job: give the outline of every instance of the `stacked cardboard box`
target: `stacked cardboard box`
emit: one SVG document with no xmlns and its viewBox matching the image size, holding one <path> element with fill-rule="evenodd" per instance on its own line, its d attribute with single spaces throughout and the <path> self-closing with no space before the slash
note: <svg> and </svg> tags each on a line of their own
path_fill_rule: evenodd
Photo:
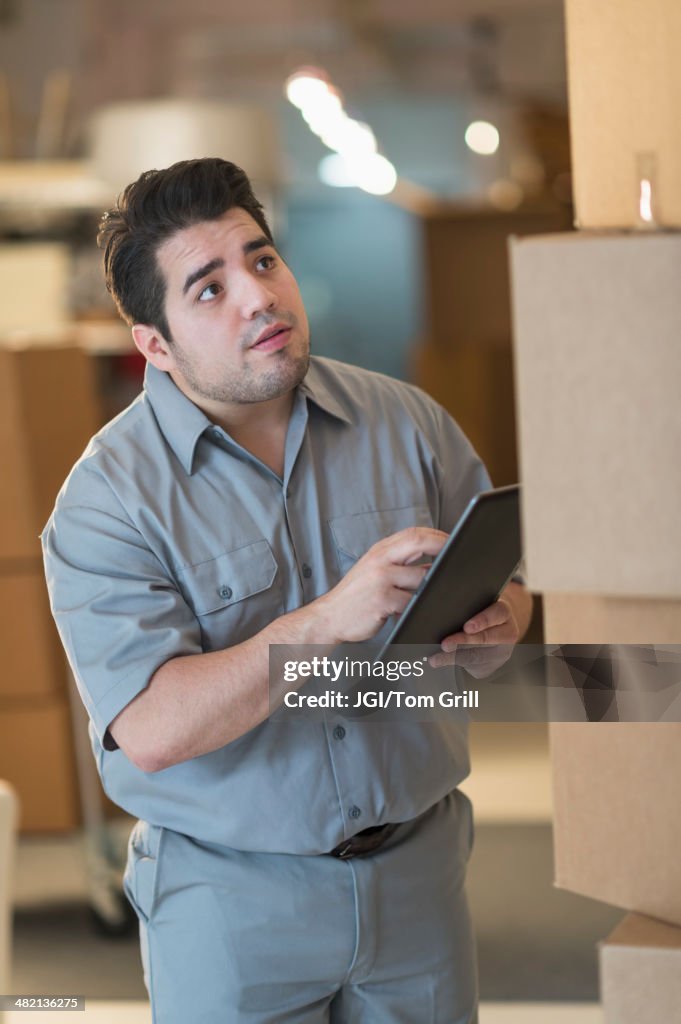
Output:
<svg viewBox="0 0 681 1024">
<path fill-rule="evenodd" d="M 570 107 L 577 233 L 514 241 L 512 248 L 516 391 L 527 574 L 532 587 L 544 593 L 545 641 L 560 644 L 681 644 L 681 550 L 678 543 L 678 510 L 681 503 L 681 403 L 677 400 L 681 368 L 681 303 L 676 270 L 681 256 L 681 233 L 649 229 L 681 226 L 681 147 L 675 125 L 681 89 L 681 67 L 674 49 L 681 27 L 681 6 L 674 0 L 654 0 L 644 6 L 634 0 L 566 0 Z M 681 824 L 677 785 L 681 763 L 681 722 L 554 724 L 551 728 L 555 815 L 554 842 L 557 885 L 632 911 L 601 949 L 605 1020 L 619 1024 L 680 1020 L 678 979 L 681 960 Z"/>
<path fill-rule="evenodd" d="M 678 543 L 678 510 L 681 499 L 681 404 L 678 399 L 678 383 L 681 378 L 681 298 L 677 269 L 681 262 L 681 233 L 572 233 L 514 240 L 511 246 L 514 296 L 516 377 L 527 574 L 530 584 L 539 591 L 681 598 L 681 547 Z"/>
<path fill-rule="evenodd" d="M 550 736 L 553 773 L 555 874 L 557 887 L 681 925 L 681 859 L 678 855 L 681 839 L 678 781 L 681 770 L 681 725 L 664 723 L 608 723 L 553 723 Z"/>
<path fill-rule="evenodd" d="M 637 914 L 631 914 L 624 919 L 601 945 L 600 952 L 601 987 L 605 1012 L 605 1024 L 674 1024 L 681 1019 L 681 930 Z"/>
<path fill-rule="evenodd" d="M 681 227 L 681 137 L 676 126 L 681 105 L 681 67 L 678 50 L 681 33 L 681 4 L 676 0 L 565 0 L 566 17 L 570 127 L 577 226 L 581 228 L 628 228 L 640 222 L 640 202 L 647 200 L 641 182 L 649 181 L 652 191 L 652 210 L 659 225 Z"/>
<path fill-rule="evenodd" d="M 79 817 L 73 745 L 64 655 L 50 614 L 43 576 L 39 534 L 50 512 L 59 487 L 99 422 L 91 360 L 78 346 L 53 345 L 48 347 L 0 348 L 0 471 L 4 483 L 0 496 L 0 625 L 4 667 L 0 677 L 0 777 L 12 782 L 20 799 L 21 827 L 24 831 L 69 829 L 78 823 Z"/>
</svg>

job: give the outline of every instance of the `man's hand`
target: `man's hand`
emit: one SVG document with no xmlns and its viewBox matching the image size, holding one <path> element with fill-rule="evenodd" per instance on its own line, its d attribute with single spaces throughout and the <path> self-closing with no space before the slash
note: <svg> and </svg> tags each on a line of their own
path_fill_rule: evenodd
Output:
<svg viewBox="0 0 681 1024">
<path fill-rule="evenodd" d="M 374 544 L 333 589 L 315 602 L 323 612 L 327 627 L 331 631 L 336 643 L 365 641 L 373 637 L 391 615 L 400 615 L 421 583 L 430 565 L 413 565 L 425 556 L 431 560 L 442 548 L 448 535 L 442 531 L 423 527 L 411 527 L 398 532 Z"/>
<path fill-rule="evenodd" d="M 455 664 L 462 666 L 475 678 L 481 678 L 492 673 L 502 666 L 511 656 L 513 647 L 525 633 L 529 624 L 532 608 L 531 596 L 522 584 L 513 582 L 507 585 L 499 599 L 487 608 L 478 613 L 465 623 L 462 630 L 443 639 L 441 646 L 444 653 L 434 655 L 428 660 L 431 666 L 437 668 Z M 471 650 L 461 651 L 462 646 L 471 646 Z"/>
</svg>

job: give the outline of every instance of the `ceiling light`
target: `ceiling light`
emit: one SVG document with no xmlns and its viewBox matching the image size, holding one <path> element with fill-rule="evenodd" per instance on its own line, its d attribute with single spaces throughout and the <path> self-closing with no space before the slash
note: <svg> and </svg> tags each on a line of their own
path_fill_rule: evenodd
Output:
<svg viewBox="0 0 681 1024">
<path fill-rule="evenodd" d="M 329 148 L 346 155 L 350 158 L 362 154 L 368 154 L 375 153 L 377 146 L 375 137 L 371 128 L 346 116 L 329 123 L 320 134 L 322 140 Z"/>
<path fill-rule="evenodd" d="M 393 191 L 397 182 L 397 174 L 393 165 L 384 157 L 374 152 L 349 158 L 346 154 L 332 154 L 322 159 L 318 169 L 320 179 L 326 184 L 336 187 L 356 186 L 374 195 L 386 195 Z"/>
<path fill-rule="evenodd" d="M 386 195 L 394 190 L 397 182 L 397 174 L 392 164 L 377 152 L 377 142 L 373 132 L 368 125 L 349 117 L 343 108 L 341 93 L 328 81 L 324 72 L 315 68 L 302 68 L 287 79 L 286 94 L 290 102 L 298 108 L 309 127 L 336 156 L 327 157 L 319 164 L 319 176 L 324 183 L 338 187 L 354 185 L 376 195 Z"/>
<path fill-rule="evenodd" d="M 300 109 L 303 118 L 314 133 L 321 136 L 328 126 L 336 124 L 346 120 L 347 116 L 343 110 L 340 98 L 334 92 L 326 91 L 326 93 L 308 97 Z"/>
<path fill-rule="evenodd" d="M 329 94 L 329 88 L 321 72 L 317 73 L 315 69 L 303 69 L 289 77 L 286 83 L 286 95 L 290 102 L 301 110 L 308 105 L 323 102 L 325 96 Z"/>
<path fill-rule="evenodd" d="M 322 158 L 318 167 L 318 174 L 321 181 L 325 184 L 334 187 L 349 187 L 356 186 L 356 181 L 345 158 L 341 155 L 337 153 L 332 153 Z"/>
<path fill-rule="evenodd" d="M 465 134 L 465 140 L 470 149 L 480 155 L 491 155 L 497 151 L 499 144 L 499 133 L 496 127 L 488 121 L 473 121 L 467 128 Z"/>
<path fill-rule="evenodd" d="M 357 184 L 363 190 L 376 195 L 386 195 L 393 191 L 397 182 L 397 174 L 392 164 L 384 157 L 378 154 L 372 154 L 348 162 Z"/>
</svg>

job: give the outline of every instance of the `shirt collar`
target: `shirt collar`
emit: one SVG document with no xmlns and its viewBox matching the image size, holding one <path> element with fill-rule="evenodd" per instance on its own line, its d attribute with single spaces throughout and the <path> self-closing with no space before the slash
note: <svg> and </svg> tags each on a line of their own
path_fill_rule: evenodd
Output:
<svg viewBox="0 0 681 1024">
<path fill-rule="evenodd" d="M 212 425 L 207 416 L 186 396 L 176 386 L 169 374 L 147 363 L 144 380 L 144 389 L 163 435 L 188 474 L 192 474 L 195 449 L 199 438 L 207 428 Z"/>
<path fill-rule="evenodd" d="M 163 435 L 188 474 L 192 473 L 197 442 L 207 428 L 214 426 L 209 419 L 175 384 L 169 374 L 147 363 L 144 380 L 144 389 Z M 312 358 L 308 371 L 299 388 L 300 392 L 329 414 L 347 423 L 353 422 L 346 410 L 323 382 Z"/>
<path fill-rule="evenodd" d="M 322 379 L 314 357 L 312 356 L 307 374 L 298 389 L 309 398 L 318 406 L 331 415 L 349 424 L 353 423 L 352 418 L 337 397 L 331 393 Z"/>
</svg>

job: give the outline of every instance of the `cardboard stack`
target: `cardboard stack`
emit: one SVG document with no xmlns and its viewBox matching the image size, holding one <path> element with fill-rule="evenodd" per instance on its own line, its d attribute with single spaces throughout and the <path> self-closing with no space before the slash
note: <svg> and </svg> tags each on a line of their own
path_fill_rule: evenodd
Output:
<svg viewBox="0 0 681 1024">
<path fill-rule="evenodd" d="M 562 644 L 681 644 L 681 549 L 678 542 L 678 510 L 681 504 L 681 404 L 677 398 L 681 369 L 681 301 L 676 269 L 681 261 L 681 233 L 655 229 L 681 227 L 681 145 L 675 125 L 681 90 L 681 65 L 675 50 L 681 27 L 681 7 L 676 0 L 655 0 L 643 6 L 635 0 L 566 0 L 570 108 L 577 233 L 516 240 L 511 243 L 517 409 L 527 576 L 531 587 L 544 593 L 545 641 Z M 554 786 L 556 882 L 559 886 L 634 911 L 601 947 L 602 995 L 607 1022 L 620 1024 L 681 1020 L 679 982 L 681 962 L 681 822 L 677 784 L 681 767 L 681 724 L 555 723 L 551 729 Z"/>
<path fill-rule="evenodd" d="M 642 181 L 650 181 L 653 193 L 653 211 L 658 225 L 681 228 L 681 138 L 677 129 L 678 113 L 681 103 L 681 68 L 678 50 L 681 33 L 681 7 L 676 0 L 612 0 L 566 0 L 567 57 L 573 180 L 578 228 L 626 228 L 638 225 Z"/>
<path fill-rule="evenodd" d="M 606 1024 L 642 1024 L 646 1022 L 673 1024 L 681 1019 L 681 930 L 637 914 L 630 914 L 622 921 L 601 946 L 601 984 Z"/>
<path fill-rule="evenodd" d="M 4 667 L 0 677 L 0 776 L 13 784 L 20 800 L 20 826 L 25 831 L 63 830 L 78 824 L 79 814 L 65 660 L 49 609 L 44 581 L 39 536 L 63 480 L 98 424 L 91 359 L 77 346 L 52 345 L 48 347 L 0 348 L 0 473 L 4 482 L 0 495 L 0 625 Z"/>
</svg>

